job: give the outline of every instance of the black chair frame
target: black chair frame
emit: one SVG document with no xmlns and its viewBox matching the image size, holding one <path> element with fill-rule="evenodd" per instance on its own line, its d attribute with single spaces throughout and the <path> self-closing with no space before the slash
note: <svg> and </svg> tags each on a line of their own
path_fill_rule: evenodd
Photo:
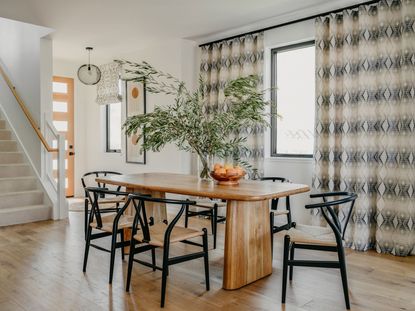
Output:
<svg viewBox="0 0 415 311">
<path fill-rule="evenodd" d="M 88 224 L 88 216 L 90 212 L 88 206 L 89 208 L 89 202 L 88 195 L 85 189 L 87 186 L 85 181 L 85 177 L 92 175 L 93 175 L 97 178 L 101 175 L 105 177 L 109 175 L 121 175 L 121 173 L 112 171 L 93 171 L 91 172 L 85 173 L 81 178 L 81 182 L 85 192 L 84 201 L 84 223 L 85 239 L 86 239 Z M 119 203 L 115 203 L 115 208 L 106 208 L 101 210 L 100 212 L 103 213 L 107 213 L 118 212 L 119 210 Z M 100 188 L 104 190 L 108 190 L 110 189 L 106 188 L 106 184 L 104 183 L 97 182 L 97 187 L 94 188 Z M 106 194 L 101 192 L 99 198 L 105 198 Z M 121 190 L 121 186 L 118 186 L 115 191 L 119 192 Z"/>
<path fill-rule="evenodd" d="M 126 291 L 129 292 L 131 280 L 132 269 L 134 261 L 150 267 L 154 270 L 162 270 L 161 304 L 159 305 L 163 308 L 165 304 L 167 277 L 169 273 L 169 266 L 199 258 L 204 258 L 206 291 L 210 291 L 208 256 L 208 247 L 207 232 L 206 227 L 202 229 L 204 233 L 202 237 L 203 242 L 202 246 L 203 250 L 198 252 L 174 257 L 169 257 L 170 242 L 170 238 L 172 231 L 187 207 L 196 204 L 196 202 L 187 200 L 186 201 L 167 199 L 151 198 L 139 195 L 130 194 L 128 200 L 133 202 L 136 214 L 135 215 L 130 245 L 130 249 L 126 287 Z M 181 205 L 180 210 L 169 224 L 164 219 L 164 222 L 167 226 L 164 236 L 163 249 L 163 258 L 162 267 L 156 266 L 155 251 L 158 246 L 147 244 L 151 240 L 149 227 L 155 224 L 152 218 L 148 219 L 146 213 L 145 202 L 162 203 L 166 204 Z M 150 264 L 141 260 L 135 259 L 133 255 L 145 252 L 151 250 L 152 258 L 152 263 Z M 139 242 L 134 238 L 139 228 L 143 231 L 143 241 Z M 180 242 L 193 245 L 200 246 L 200 244 L 185 240 Z"/>
<path fill-rule="evenodd" d="M 296 226 L 296 222 L 293 222 L 292 219 L 291 211 L 290 196 L 288 196 L 284 199 L 286 199 L 286 209 L 288 212 L 286 215 L 287 219 L 287 223 L 281 226 L 276 226 L 274 223 L 274 219 L 275 213 L 274 213 L 278 208 L 279 198 L 276 198 L 272 199 L 271 204 L 270 220 L 271 236 L 271 247 L 272 257 L 273 255 L 273 236 L 274 234 L 284 230 L 288 230 L 291 228 L 295 228 Z M 289 180 L 283 177 L 263 177 L 262 176 L 261 181 L 268 181 L 270 180 L 274 182 L 278 181 L 282 183 L 287 182 L 289 182 Z"/>
<path fill-rule="evenodd" d="M 129 193 L 125 192 L 113 191 L 95 187 L 86 187 L 85 190 L 87 196 L 91 204 L 91 211 L 89 214 L 84 257 L 83 268 L 83 272 L 86 272 L 89 250 L 90 246 L 97 249 L 111 254 L 110 261 L 109 284 L 111 284 L 113 279 L 113 275 L 115 256 L 116 249 L 121 247 L 121 256 L 123 261 L 125 258 L 123 248 L 130 245 L 130 241 L 124 239 L 124 228 L 119 229 L 118 226 L 119 220 L 131 202 L 127 199 L 123 207 L 118 210 L 113 222 L 113 227 L 112 232 L 106 232 L 92 233 L 92 226 L 88 225 L 92 223 L 95 216 L 97 225 L 97 229 L 102 228 L 101 212 L 99 208 L 98 199 L 100 195 L 119 195 L 128 196 Z M 97 245 L 91 243 L 91 241 L 102 238 L 111 236 L 111 247 L 109 250 Z M 117 235 L 120 234 L 120 242 L 117 242 Z"/>
<path fill-rule="evenodd" d="M 202 211 L 192 211 L 190 210 L 190 206 L 187 206 L 185 210 L 185 225 L 186 229 L 188 226 L 188 222 L 190 217 L 201 216 L 205 216 L 210 217 L 211 221 L 211 227 L 213 238 L 213 248 L 216 249 L 217 241 L 217 224 L 220 223 L 227 221 L 225 216 L 219 216 L 218 213 L 218 207 L 219 207 L 217 203 L 214 203 L 214 207 L 210 209 L 205 207 L 201 207 Z"/>
<path fill-rule="evenodd" d="M 293 266 L 328 268 L 335 268 L 340 269 L 346 308 L 350 310 L 350 305 L 346 267 L 346 262 L 343 244 L 344 235 L 353 210 L 355 201 L 357 196 L 354 192 L 333 192 L 310 195 L 310 198 L 322 198 L 323 202 L 321 203 L 310 204 L 305 206 L 306 209 L 310 209 L 319 208 L 323 216 L 332 230 L 334 234 L 337 246 L 328 246 L 316 244 L 304 244 L 291 242 L 289 234 L 285 235 L 284 240 L 283 271 L 282 298 L 282 303 L 285 303 L 286 298 L 287 278 L 287 272 L 289 267 L 289 279 L 291 282 L 293 275 Z M 294 260 L 295 249 L 305 249 L 323 251 L 338 252 L 338 261 Z M 350 203 L 350 207 L 343 228 L 333 207 L 345 204 Z M 343 197 L 343 198 L 327 201 L 331 197 Z"/>
</svg>

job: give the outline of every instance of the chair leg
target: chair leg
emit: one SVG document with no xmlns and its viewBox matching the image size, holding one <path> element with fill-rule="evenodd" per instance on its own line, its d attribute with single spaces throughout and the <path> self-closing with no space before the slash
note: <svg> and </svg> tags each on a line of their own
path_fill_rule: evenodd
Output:
<svg viewBox="0 0 415 311">
<path fill-rule="evenodd" d="M 86 271 L 87 264 L 89 251 L 90 245 L 90 243 L 92 231 L 92 227 L 90 226 L 88 226 L 86 236 L 86 240 L 84 256 L 83 268 L 83 272 L 87 272 Z"/>
<path fill-rule="evenodd" d="M 295 243 L 293 243 L 291 244 L 290 255 L 290 261 L 294 260 L 295 248 Z M 292 281 L 293 275 L 293 265 L 290 265 L 289 268 L 289 280 Z"/>
<path fill-rule="evenodd" d="M 168 260 L 168 251 L 169 253 L 168 247 L 164 247 L 166 248 L 163 248 L 163 261 L 162 278 L 161 297 L 161 305 L 160 303 L 161 308 L 163 308 L 165 304 L 166 288 L 167 279 L 168 273 L 168 265 L 169 267 Z"/>
<path fill-rule="evenodd" d="M 274 212 L 270 212 L 270 226 L 271 242 L 271 256 L 272 258 L 270 259 L 273 259 L 273 236 L 274 232 L 273 234 L 274 220 Z"/>
<path fill-rule="evenodd" d="M 152 261 L 153 271 L 156 271 L 156 260 L 155 253 L 155 249 L 153 249 L 155 248 L 151 249 Z"/>
<path fill-rule="evenodd" d="M 130 247 L 129 259 L 128 264 L 127 278 L 126 287 L 126 291 L 129 292 L 130 285 L 131 279 L 132 269 L 133 265 L 134 253 L 135 244 L 134 239 L 132 239 Z"/>
<path fill-rule="evenodd" d="M 85 240 L 87 239 L 88 223 L 88 199 L 85 199 L 84 206 L 84 228 Z"/>
<path fill-rule="evenodd" d="M 348 286 L 347 275 L 346 268 L 346 264 L 344 250 L 342 247 L 338 250 L 339 261 L 340 263 L 340 267 L 342 282 L 343 288 L 345 301 L 346 307 L 346 309 L 350 309 L 349 293 Z"/>
<path fill-rule="evenodd" d="M 113 275 L 115 256 L 116 250 L 116 246 L 117 234 L 116 232 L 112 234 L 111 250 L 110 267 L 109 280 L 109 284 L 112 284 Z"/>
<path fill-rule="evenodd" d="M 289 235 L 285 235 L 284 240 L 284 246 L 283 263 L 283 267 L 282 286 L 282 303 L 285 304 L 286 298 L 287 278 L 288 263 L 289 251 L 290 241 L 290 237 Z"/>
<path fill-rule="evenodd" d="M 217 226 L 218 210 L 218 206 L 215 204 L 214 208 L 212 210 L 212 214 L 211 218 L 212 228 L 214 247 L 212 248 L 216 249 L 217 241 Z"/>
<path fill-rule="evenodd" d="M 120 234 L 120 238 L 122 243 L 124 243 L 125 239 L 124 238 L 124 231 L 125 230 L 121 229 Z M 123 261 L 125 260 L 124 247 L 121 247 L 121 256 Z"/>
<path fill-rule="evenodd" d="M 188 221 L 189 215 L 188 217 L 189 210 L 189 206 L 186 206 L 185 211 L 185 223 L 184 225 L 186 229 L 188 226 Z"/>
<path fill-rule="evenodd" d="M 209 269 L 208 252 L 208 245 L 207 232 L 206 228 L 203 228 L 204 233 L 203 238 L 203 242 L 204 260 L 205 276 L 206 290 L 209 291 L 210 289 Z"/>
</svg>

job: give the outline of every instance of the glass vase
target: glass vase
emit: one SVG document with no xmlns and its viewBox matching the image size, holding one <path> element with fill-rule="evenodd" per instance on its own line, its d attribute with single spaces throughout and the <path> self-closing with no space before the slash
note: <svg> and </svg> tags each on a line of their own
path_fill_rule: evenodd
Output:
<svg viewBox="0 0 415 311">
<path fill-rule="evenodd" d="M 210 172 L 212 168 L 212 157 L 210 156 L 203 156 L 199 155 L 199 178 L 203 181 L 212 181 L 212 179 L 210 173 Z"/>
</svg>

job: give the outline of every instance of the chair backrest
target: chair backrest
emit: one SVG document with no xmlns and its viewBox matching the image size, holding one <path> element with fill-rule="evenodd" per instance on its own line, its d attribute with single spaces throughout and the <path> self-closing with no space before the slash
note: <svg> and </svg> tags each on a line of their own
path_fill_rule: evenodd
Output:
<svg viewBox="0 0 415 311">
<path fill-rule="evenodd" d="M 283 177 L 269 176 L 271 177 L 263 177 L 259 180 L 264 181 L 280 182 L 282 183 L 286 182 L 290 182 L 287 178 Z M 277 210 L 279 201 L 279 198 L 275 198 L 271 200 L 271 209 L 273 210 Z M 286 206 L 289 211 L 290 208 L 290 197 L 288 196 L 286 196 Z"/>
<path fill-rule="evenodd" d="M 95 216 L 97 224 L 97 228 L 102 228 L 102 223 L 101 212 L 99 206 L 99 197 L 107 195 L 124 196 L 126 197 L 130 194 L 126 192 L 115 191 L 97 187 L 86 187 L 85 190 L 86 195 L 91 205 L 91 212 L 89 216 L 89 223 L 91 223 Z M 123 207 L 121 207 L 114 219 L 115 227 L 118 223 L 118 221 L 121 216 L 129 205 L 131 201 L 127 199 Z"/>
<path fill-rule="evenodd" d="M 264 181 L 270 181 L 270 180 L 274 182 L 276 181 L 283 182 L 289 182 L 289 180 L 283 177 L 274 177 L 270 176 L 272 177 L 263 177 L 259 180 Z"/>
<path fill-rule="evenodd" d="M 134 236 L 136 234 L 139 224 L 143 234 L 144 242 L 151 240 L 149 226 L 153 225 L 154 221 L 151 217 L 147 217 L 146 204 L 147 202 L 175 205 L 181 206 L 180 210 L 169 224 L 164 220 L 167 225 L 165 232 L 164 238 L 164 242 L 165 246 L 169 245 L 171 232 L 183 213 L 186 208 L 191 205 L 195 205 L 196 201 L 184 200 L 165 199 L 159 198 L 154 198 L 147 195 L 130 194 L 128 198 L 132 201 L 134 207 L 136 212 L 133 225 L 133 231 L 132 235 Z"/>
<path fill-rule="evenodd" d="M 88 172 L 84 174 L 81 178 L 82 185 L 84 189 L 87 187 L 94 187 L 106 189 L 111 190 L 120 191 L 121 187 L 119 186 L 113 187 L 113 189 L 108 189 L 109 187 L 104 183 L 100 183 L 94 180 L 99 177 L 105 177 L 113 175 L 122 175 L 121 173 L 113 171 L 91 171 L 93 172 Z M 99 197 L 105 197 L 105 193 L 101 193 Z M 87 197 L 86 193 L 85 192 L 85 197 Z"/>
<path fill-rule="evenodd" d="M 336 239 L 338 245 L 341 245 L 347 228 L 348 223 L 352 214 L 357 194 L 350 192 L 327 192 L 329 193 L 314 194 L 310 195 L 310 198 L 321 198 L 323 202 L 319 203 L 311 204 L 306 205 L 305 208 L 308 209 L 319 208 L 323 216 L 333 231 L 335 235 Z M 337 214 L 333 208 L 337 206 L 339 208 L 345 208 L 345 205 L 351 205 L 348 211 L 346 214 L 346 218 L 342 227 Z"/>
</svg>

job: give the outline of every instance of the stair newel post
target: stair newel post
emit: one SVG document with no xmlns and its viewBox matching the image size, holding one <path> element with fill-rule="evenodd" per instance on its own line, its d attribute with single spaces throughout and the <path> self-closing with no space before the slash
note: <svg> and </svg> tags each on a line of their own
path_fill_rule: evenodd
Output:
<svg viewBox="0 0 415 311">
<path fill-rule="evenodd" d="M 60 133 L 57 138 L 58 142 L 58 175 L 57 196 L 58 202 L 57 206 L 59 210 L 57 211 L 56 216 L 54 212 L 54 219 L 62 219 L 67 218 L 68 214 L 68 210 L 65 192 L 65 135 Z"/>
</svg>

